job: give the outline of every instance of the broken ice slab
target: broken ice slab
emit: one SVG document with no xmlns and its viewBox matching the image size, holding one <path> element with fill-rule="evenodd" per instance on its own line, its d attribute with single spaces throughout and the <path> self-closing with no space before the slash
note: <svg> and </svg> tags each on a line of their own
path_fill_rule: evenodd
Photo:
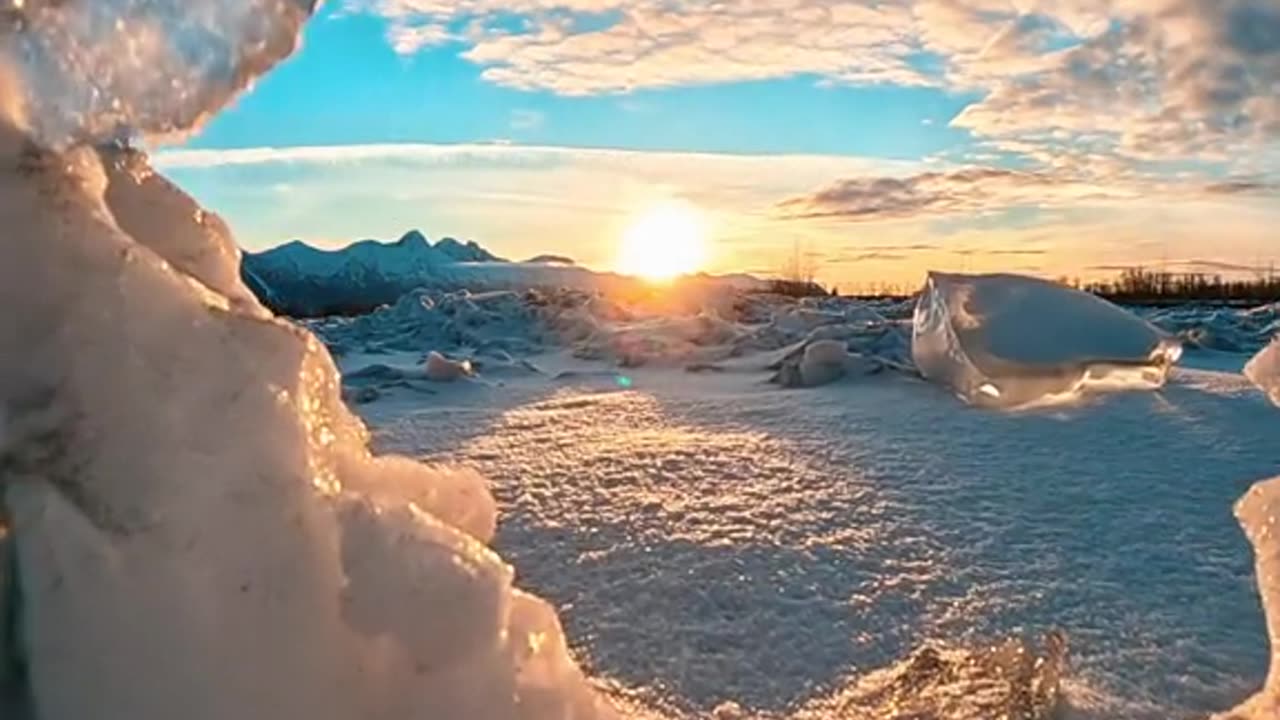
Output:
<svg viewBox="0 0 1280 720">
<path fill-rule="evenodd" d="M 1164 385 L 1171 367 L 1181 358 L 1182 347 L 1176 339 L 1134 315 L 1098 297 L 1037 278 L 1005 274 L 973 275 L 930 273 L 915 312 L 912 356 L 925 378 L 951 388 L 963 401 L 980 406 L 1014 408 L 1069 401 L 1090 390 L 1155 389 Z"/>
<path fill-rule="evenodd" d="M 1270 398 L 1276 405 L 1280 406 L 1280 336 L 1265 348 L 1246 365 L 1244 372 L 1249 379 L 1268 394 Z"/>
</svg>

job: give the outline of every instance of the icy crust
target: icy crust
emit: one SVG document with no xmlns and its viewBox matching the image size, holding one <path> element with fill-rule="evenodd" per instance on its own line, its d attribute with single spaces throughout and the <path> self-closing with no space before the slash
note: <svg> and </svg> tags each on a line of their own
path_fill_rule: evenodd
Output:
<svg viewBox="0 0 1280 720">
<path fill-rule="evenodd" d="M 894 306 L 884 306 L 885 316 L 864 302 L 827 299 L 820 302 L 725 292 L 713 303 L 694 295 L 685 306 L 674 308 L 621 300 L 605 294 L 566 289 L 548 293 L 535 290 L 480 292 L 419 289 L 406 295 L 393 305 L 356 318 L 328 318 L 306 322 L 336 355 L 378 356 L 398 352 L 418 353 L 428 365 L 433 353 L 465 359 L 478 375 L 537 372 L 524 358 L 566 348 L 578 359 L 603 361 L 624 367 L 673 366 L 699 371 L 739 368 L 777 371 L 777 381 L 785 385 L 812 387 L 847 376 L 892 369 L 911 373 L 910 329 Z M 353 385 L 394 387 L 407 381 L 403 374 L 377 364 L 347 372 L 343 381 Z M 810 362 L 801 372 L 806 355 Z"/>
<path fill-rule="evenodd" d="M 1162 386 L 1181 353 L 1181 345 L 1149 323 L 1097 297 L 1036 278 L 1011 275 L 973 276 L 931 273 L 919 299 L 915 313 L 912 352 L 917 367 L 926 378 L 949 387 L 967 402 L 982 406 L 1019 407 L 1070 400 L 1092 389 L 1154 389 Z"/>
<path fill-rule="evenodd" d="M 15 87 L 6 99 L 11 113 L 39 143 L 50 148 L 118 140 L 137 134 L 166 136 L 184 133 L 202 122 L 273 65 L 294 51 L 300 29 L 319 0 L 25 0 L 0 9 L 0 63 L 6 64 Z"/>
<path fill-rule="evenodd" d="M 333 362 L 313 336 L 215 292 L 231 276 L 203 253 L 211 235 L 228 244 L 220 227 L 168 209 L 190 202 L 169 185 L 131 187 L 129 201 L 111 205 L 111 176 L 90 150 L 58 155 L 33 150 L 11 129 L 0 134 L 0 222 L 27 241 L 0 244 L 0 296 L 19 312 L 0 315 L 0 345 L 24 350 L 0 358 L 0 406 L 4 415 L 3 498 L 15 541 L 20 638 L 3 649 L 25 667 L 24 683 L 41 720 L 200 718 L 578 718 L 611 717 L 571 661 L 553 610 L 512 587 L 512 570 L 485 546 L 496 524 L 494 504 L 478 474 L 369 455 L 365 427 L 343 407 Z M 163 254 L 137 240 L 164 238 Z"/>
<path fill-rule="evenodd" d="M 1229 713 L 1219 716 L 1219 720 L 1272 720 L 1280 716 L 1280 477 L 1255 485 L 1237 504 L 1235 513 L 1254 548 L 1257 581 L 1267 621 L 1267 628 L 1271 649 L 1271 663 L 1267 681 L 1262 691 L 1239 707 Z"/>
<path fill-rule="evenodd" d="M 1280 337 L 1277 337 L 1269 346 L 1265 348 L 1246 365 L 1244 372 L 1247 377 L 1259 387 L 1265 391 L 1276 405 L 1280 406 Z"/>
<path fill-rule="evenodd" d="M 1143 316 L 1159 328 L 1177 336 L 1187 347 L 1223 352 L 1252 354 L 1259 351 L 1280 333 L 1280 304 L 1269 304 L 1247 309 L 1240 309 L 1191 305 L 1140 310 Z"/>
</svg>

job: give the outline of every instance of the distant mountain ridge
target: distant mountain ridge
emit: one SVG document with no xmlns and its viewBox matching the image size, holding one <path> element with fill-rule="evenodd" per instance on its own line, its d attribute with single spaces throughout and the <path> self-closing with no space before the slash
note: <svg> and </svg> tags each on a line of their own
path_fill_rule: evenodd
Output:
<svg viewBox="0 0 1280 720">
<path fill-rule="evenodd" d="M 319 249 L 297 239 L 260 253 L 245 253 L 242 262 L 242 275 L 247 285 L 275 312 L 295 317 L 306 317 L 364 312 L 396 300 L 408 291 L 429 284 L 450 266 L 462 263 L 500 263 L 507 262 L 471 240 L 466 243 L 447 236 L 433 244 L 419 231 L 413 229 L 394 242 L 366 239 L 337 250 Z"/>
<path fill-rule="evenodd" d="M 547 254 L 522 262 L 509 262 L 475 243 L 444 238 L 433 244 L 415 229 L 393 242 L 362 240 L 339 250 L 323 250 L 295 240 L 261 253 L 244 253 L 240 272 L 245 283 L 263 303 L 278 314 L 298 318 L 364 314 L 385 305 L 391 305 L 409 292 L 423 288 L 443 291 L 530 290 L 572 289 L 589 292 L 645 293 L 653 288 L 642 279 L 610 272 L 599 272 L 574 264 L 570 258 Z M 757 291 L 767 289 L 769 283 L 744 274 L 717 276 L 700 273 L 685 277 L 682 291 L 691 298 L 707 293 L 722 294 L 725 289 Z"/>
</svg>

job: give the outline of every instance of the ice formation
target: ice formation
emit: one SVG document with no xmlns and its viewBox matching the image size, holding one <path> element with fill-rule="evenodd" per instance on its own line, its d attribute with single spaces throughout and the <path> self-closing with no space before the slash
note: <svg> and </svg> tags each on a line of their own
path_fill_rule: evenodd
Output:
<svg viewBox="0 0 1280 720">
<path fill-rule="evenodd" d="M 1280 332 L 1280 304 L 1271 304 L 1245 309 L 1240 309 L 1188 304 L 1173 307 L 1157 308 L 1143 308 L 1137 309 L 1148 321 L 1181 339 L 1188 348 L 1234 353 L 1253 353 L 1261 349 Z"/>
<path fill-rule="evenodd" d="M 121 140 L 138 133 L 165 136 L 187 133 L 295 48 L 300 28 L 319 0 L 26 0 L 8 3 L 0 13 L 1 53 L 13 74 L 11 90 L 5 96 L 7 114 L 42 145 L 61 149 L 78 142 Z"/>
<path fill-rule="evenodd" d="M 612 716 L 571 660 L 553 609 L 513 587 L 513 571 L 486 547 L 495 527 L 494 504 L 479 475 L 369 455 L 366 430 L 341 402 L 336 369 L 311 334 L 268 316 L 238 281 L 235 248 L 221 223 L 149 169 L 140 155 L 116 149 L 94 151 L 86 141 L 114 147 L 121 134 L 181 132 L 290 50 L 310 3 L 291 0 L 32 2 L 3 16 L 6 115 L 0 118 L 0 221 L 15 237 L 0 245 L 0 297 L 19 312 L 0 314 L 0 345 L 13 350 L 0 358 L 0 489 L 3 501 L 0 576 L 0 703 L 24 697 L 42 720 L 124 720 L 260 718 L 590 718 Z"/>
<path fill-rule="evenodd" d="M 432 351 L 428 355 L 425 365 L 425 374 L 428 380 L 436 382 L 452 382 L 473 375 L 471 363 L 465 360 L 455 360 L 448 358 L 436 351 Z"/>
<path fill-rule="evenodd" d="M 1263 690 L 1240 707 L 1223 716 L 1218 720 L 1271 720 L 1280 716 L 1280 477 L 1258 484 L 1236 505 L 1235 513 L 1254 548 L 1257 581 L 1265 612 L 1271 651 L 1270 670 Z"/>
<path fill-rule="evenodd" d="M 850 352 L 848 340 L 824 338 L 801 343 L 801 347 L 780 365 L 775 381 L 787 387 L 818 387 L 846 377 L 870 374 L 882 369 L 883 365 L 873 358 Z"/>
<path fill-rule="evenodd" d="M 967 402 L 981 406 L 1019 407 L 1071 399 L 1090 389 L 1159 388 L 1181 354 L 1181 344 L 1145 321 L 1093 295 L 1034 278 L 1011 275 L 968 276 L 932 272 L 919 299 L 916 312 L 912 352 L 917 366 L 924 377 L 949 387 Z"/>
<path fill-rule="evenodd" d="M 1280 405 L 1280 336 L 1265 348 L 1247 364 L 1244 372 L 1247 377 L 1266 392 L 1275 404 Z"/>
<path fill-rule="evenodd" d="M 107 182 L 104 198 L 121 230 L 136 242 L 150 249 L 180 272 L 202 283 L 210 290 L 227 298 L 238 308 L 250 313 L 264 314 L 258 300 L 239 280 L 240 252 L 222 218 L 207 211 L 166 179 L 152 170 L 142 153 L 122 146 L 105 146 L 99 152 Z"/>
</svg>

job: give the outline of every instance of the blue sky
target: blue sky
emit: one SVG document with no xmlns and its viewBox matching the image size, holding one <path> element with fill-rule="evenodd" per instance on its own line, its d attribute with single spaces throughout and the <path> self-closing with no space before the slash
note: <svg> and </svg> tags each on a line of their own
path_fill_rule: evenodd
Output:
<svg viewBox="0 0 1280 720">
<path fill-rule="evenodd" d="M 255 250 L 297 237 L 328 246 L 367 236 L 393 238 L 408 228 L 475 239 L 509 256 L 557 251 L 606 268 L 627 225 L 647 207 L 674 196 L 695 203 L 711 219 L 712 269 L 767 271 L 800 244 L 820 260 L 820 274 L 833 283 L 913 282 L 924 269 L 1014 269 L 1045 274 L 1090 274 L 1115 265 L 1158 262 L 1189 268 L 1209 260 L 1247 267 L 1276 260 L 1277 183 L 1280 179 L 1280 105 L 1273 92 L 1280 70 L 1280 13 L 1263 0 L 1018 0 L 883 0 L 875 3 L 784 0 L 711 4 L 694 0 L 526 0 L 519 15 L 494 0 L 333 0 L 309 23 L 303 48 L 181 148 L 161 149 L 156 162 L 232 223 L 243 246 Z M 1275 36 L 1249 29 L 1273 23 Z"/>
<path fill-rule="evenodd" d="M 411 55 L 397 54 L 387 40 L 390 21 L 380 16 L 348 13 L 332 3 L 306 29 L 302 51 L 266 77 L 253 92 L 219 116 L 189 146 L 201 148 L 401 142 L 478 143 L 500 140 L 540 145 L 738 153 L 813 153 L 912 159 L 964 145 L 970 134 L 946 125 L 977 95 L 935 88 L 886 86 L 820 86 L 822 78 L 813 75 L 582 97 L 507 88 L 483 81 L 480 67 L 458 57 L 465 45 L 452 43 Z"/>
</svg>

